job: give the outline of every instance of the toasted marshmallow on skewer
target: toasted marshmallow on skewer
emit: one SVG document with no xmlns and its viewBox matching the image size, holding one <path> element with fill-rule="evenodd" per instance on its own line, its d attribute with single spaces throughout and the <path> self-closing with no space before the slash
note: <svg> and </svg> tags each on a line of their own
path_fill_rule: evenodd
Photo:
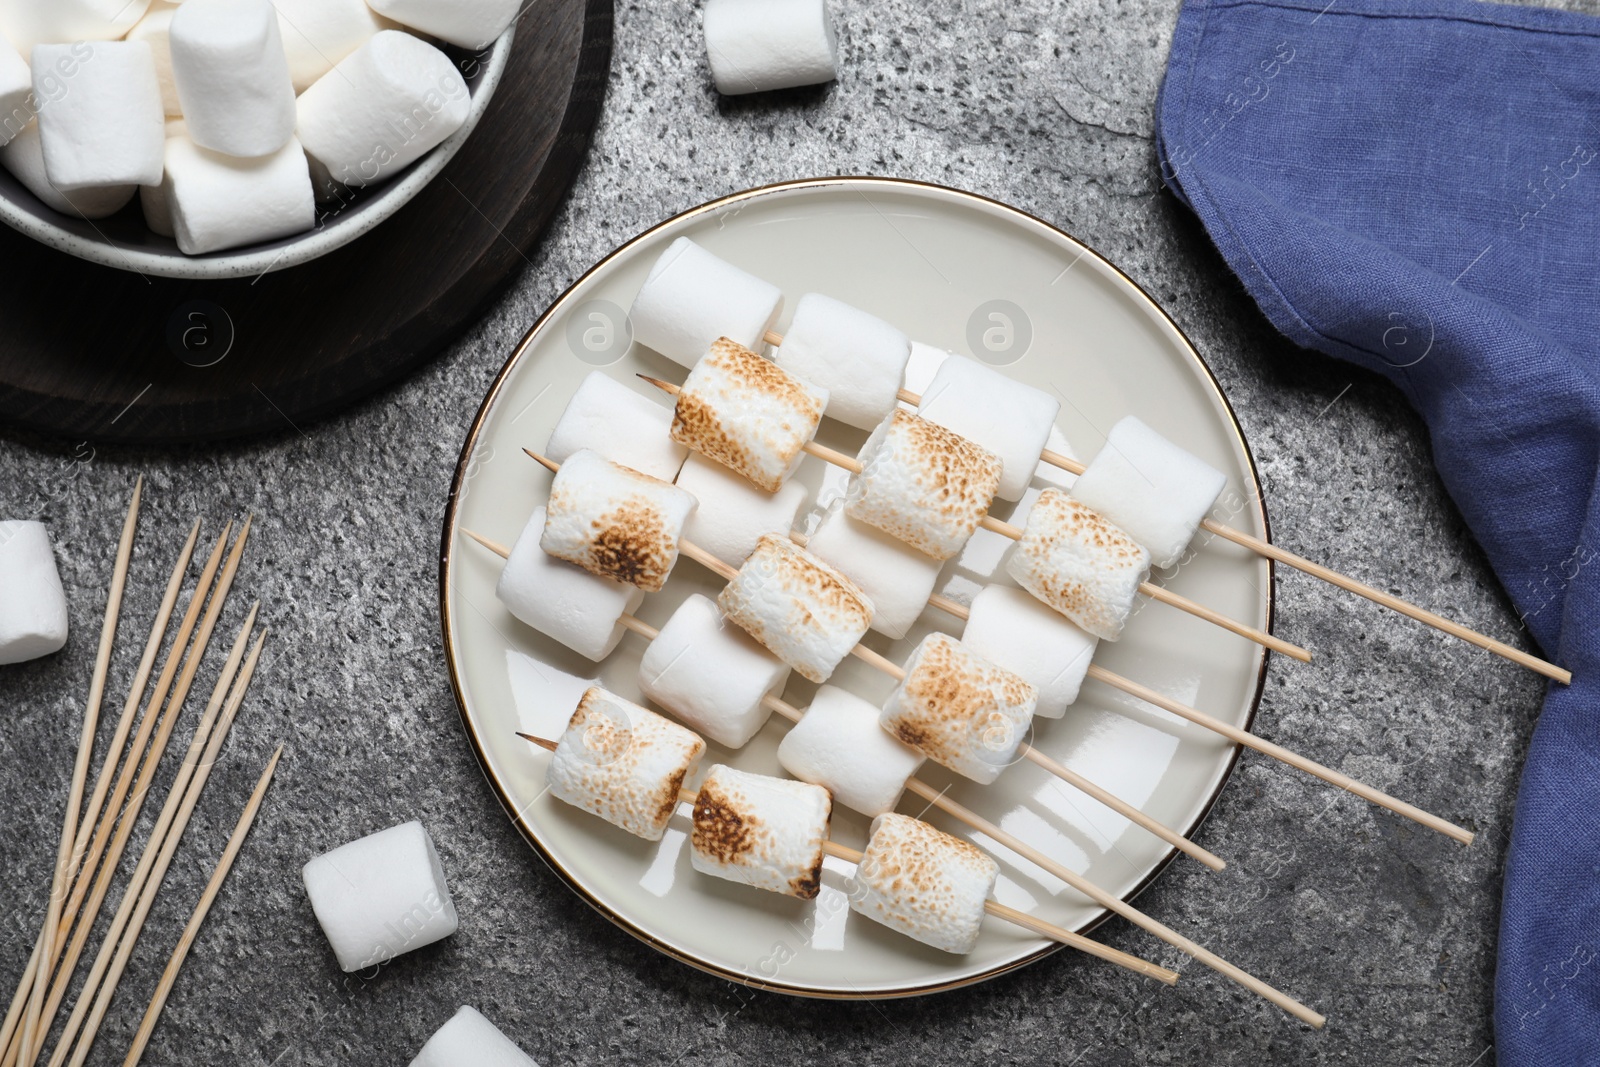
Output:
<svg viewBox="0 0 1600 1067">
<path fill-rule="evenodd" d="M 693 772 L 705 749 L 705 742 L 694 733 L 657 714 L 596 686 L 586 690 L 554 753 L 546 777 L 551 792 L 557 798 L 600 817 L 631 834 L 650 840 L 661 840 L 679 801 L 679 792 L 687 775 Z"/>
<path fill-rule="evenodd" d="M 1150 553 L 1127 534 L 1086 505 L 1054 488 L 1043 491 L 1029 512 L 1024 534 L 1007 558 L 1007 572 L 1026 590 L 1097 638 L 1116 641 L 1134 607 L 1139 586 L 1145 581 L 1150 565 Z"/>
<path fill-rule="evenodd" d="M 1077 698 L 1097 644 L 1097 639 L 1023 590 L 994 584 L 981 590 L 972 601 L 961 642 L 970 650 L 1002 668 L 1016 674 L 1035 687 L 1039 695 L 1035 715 L 1060 719 Z"/>
<path fill-rule="evenodd" d="M 691 863 L 696 871 L 805 900 L 818 896 L 825 843 L 828 837 L 833 802 L 827 790 L 816 785 L 742 771 L 718 764 L 708 769 L 694 804 Z"/>
<path fill-rule="evenodd" d="M 866 593 L 873 603 L 874 611 L 871 628 L 892 638 L 901 638 L 923 612 L 942 568 L 941 562 L 872 526 L 850 517 L 837 502 L 826 514 L 807 542 L 807 549 L 846 575 Z"/>
<path fill-rule="evenodd" d="M 836 686 L 820 686 L 804 716 L 787 733 L 778 747 L 778 759 L 783 768 L 798 779 L 827 788 L 838 803 L 871 817 L 893 810 L 907 783 L 925 761 L 921 753 L 886 733 L 879 724 L 879 710 L 868 702 Z"/>
<path fill-rule="evenodd" d="M 626 631 L 619 620 L 642 602 L 643 590 L 591 573 L 545 552 L 540 544 L 546 523 L 546 508 L 536 508 L 507 558 L 496 587 L 496 595 L 519 620 L 587 658 L 598 662 L 610 655 Z"/>
<path fill-rule="evenodd" d="M 675 483 L 696 497 L 698 505 L 685 526 L 685 537 L 732 567 L 737 567 L 749 556 L 761 536 L 768 533 L 787 535 L 793 530 L 799 512 L 810 493 L 799 480 L 791 480 L 774 493 L 759 488 L 737 473 L 711 460 L 692 454 L 684 462 Z"/>
<path fill-rule="evenodd" d="M 922 391 L 918 415 L 953 432 L 1000 457 L 1003 471 L 995 495 L 1007 501 L 1019 500 L 1032 479 L 1060 409 L 1059 400 L 1047 393 L 1007 376 L 975 360 L 953 354 L 942 363 L 928 387 Z"/>
<path fill-rule="evenodd" d="M 677 398 L 671 433 L 672 439 L 740 473 L 763 489 L 777 492 L 797 468 L 804 454 L 803 448 L 814 438 L 829 397 L 828 391 L 804 382 L 727 337 L 716 340 L 687 376 Z"/>
<path fill-rule="evenodd" d="M 597 370 L 588 374 L 568 402 L 549 437 L 544 454 L 561 463 L 580 450 L 589 449 L 611 461 L 662 481 L 673 481 L 688 454 L 687 448 L 669 438 L 673 411 Z"/>
<path fill-rule="evenodd" d="M 1000 871 L 997 862 L 974 846 L 914 818 L 890 812 L 878 816 L 871 825 L 871 837 L 854 874 L 849 897 L 852 910 L 933 947 L 956 954 L 968 953 L 976 946 L 988 899 Z"/>
<path fill-rule="evenodd" d="M 783 303 L 783 293 L 771 284 L 718 257 L 685 237 L 678 237 L 656 260 L 633 302 L 628 317 L 636 341 L 686 367 L 693 367 L 719 338 L 726 337 L 748 349 L 758 349 L 766 332 L 776 323 Z"/>
<path fill-rule="evenodd" d="M 611 461 L 586 448 L 571 455 L 561 466 L 550 489 L 547 522 L 539 544 L 551 555 L 579 565 L 590 573 L 628 583 L 648 592 L 660 591 L 676 562 L 684 524 L 695 505 L 695 499 L 684 490 Z"/>
<path fill-rule="evenodd" d="M 894 409 L 911 351 L 911 343 L 905 334 L 883 320 L 835 299 L 812 292 L 801 297 L 782 342 L 773 355 L 773 361 L 798 378 L 829 390 L 828 416 L 865 430 L 874 428 Z"/>
<path fill-rule="evenodd" d="M 808 680 L 824 682 L 867 631 L 873 614 L 872 603 L 852 581 L 784 537 L 765 535 L 734 577 L 719 594 L 718 603 L 726 616 Z"/>
</svg>

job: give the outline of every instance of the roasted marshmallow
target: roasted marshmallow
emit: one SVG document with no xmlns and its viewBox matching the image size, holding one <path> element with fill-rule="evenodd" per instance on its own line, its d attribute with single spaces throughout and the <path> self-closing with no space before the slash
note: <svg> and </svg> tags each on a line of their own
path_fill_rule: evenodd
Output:
<svg viewBox="0 0 1600 1067">
<path fill-rule="evenodd" d="M 870 840 L 854 875 L 849 895 L 852 910 L 933 947 L 962 955 L 975 948 L 988 901 L 998 876 L 998 864 L 974 846 L 909 816 L 889 812 L 874 819 Z"/>
<path fill-rule="evenodd" d="M 708 770 L 694 805 L 691 861 L 695 870 L 746 885 L 804 899 L 814 899 L 819 893 L 824 844 L 828 837 L 833 802 L 827 790 L 816 785 L 742 771 L 716 764 Z"/>
<path fill-rule="evenodd" d="M 941 364 L 930 385 L 922 392 L 917 414 L 947 429 L 1000 457 L 1002 472 L 996 496 L 1009 501 L 1019 500 L 1031 481 L 1060 409 L 1060 402 L 1050 394 L 1009 377 L 977 361 L 954 354 Z"/>
<path fill-rule="evenodd" d="M 586 448 L 571 455 L 558 472 L 551 486 L 545 530 L 540 543 L 547 553 L 573 563 L 598 576 L 614 579 L 650 592 L 660 591 L 677 561 L 685 521 L 695 507 L 695 499 L 684 490 L 611 461 Z"/>
<path fill-rule="evenodd" d="M 867 631 L 873 614 L 872 602 L 847 578 L 786 538 L 767 534 L 717 599 L 726 616 L 808 680 L 824 682 Z"/>
<path fill-rule="evenodd" d="M 1099 639 L 1117 641 L 1133 610 L 1139 587 L 1149 574 L 1150 552 L 1098 513 L 1062 491 L 1046 488 L 1030 509 L 1023 536 L 1008 555 L 1007 572 L 1027 591 Z"/>
<path fill-rule="evenodd" d="M 877 427 L 860 452 L 861 471 L 849 479 L 845 508 L 852 517 L 876 527 L 940 561 L 958 554 L 987 512 L 1001 477 L 1001 461 L 992 453 L 936 424 L 896 409 Z"/>
</svg>

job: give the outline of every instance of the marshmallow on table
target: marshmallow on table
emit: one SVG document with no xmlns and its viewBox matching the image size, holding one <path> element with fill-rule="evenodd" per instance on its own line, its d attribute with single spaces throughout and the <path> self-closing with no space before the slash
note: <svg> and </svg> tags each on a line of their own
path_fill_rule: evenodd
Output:
<svg viewBox="0 0 1600 1067">
<path fill-rule="evenodd" d="M 850 517 L 838 503 L 830 508 L 806 544 L 807 549 L 854 581 L 872 602 L 874 611 L 871 628 L 892 638 L 901 638 L 925 609 L 942 568 L 941 562 L 872 526 Z"/>
<path fill-rule="evenodd" d="M 487 47 L 508 28 L 520 9 L 522 0 L 371 0 L 371 7 L 381 15 L 462 48 L 475 50 Z"/>
<path fill-rule="evenodd" d="M 466 123 L 471 104 L 469 89 L 452 61 L 440 50 L 401 30 L 381 30 L 299 95 L 297 134 L 314 163 L 320 189 L 325 179 L 351 186 L 365 186 L 389 177 L 431 150 Z"/>
<path fill-rule="evenodd" d="M 948 635 L 935 632 L 924 638 L 904 664 L 905 676 L 881 708 L 880 723 L 883 728 L 934 761 L 981 784 L 991 784 L 1015 759 L 1026 737 L 1037 702 L 1037 690 L 1020 677 L 982 658 Z"/>
<path fill-rule="evenodd" d="M 261 157 L 284 147 L 294 135 L 296 123 L 295 94 L 275 12 L 269 0 L 186 0 L 172 18 L 168 33 L 174 81 L 191 140 L 199 146 L 232 156 Z"/>
<path fill-rule="evenodd" d="M 691 862 L 696 871 L 747 885 L 803 899 L 814 899 L 819 893 L 824 844 L 828 837 L 833 802 L 827 790 L 815 785 L 738 770 L 717 764 L 707 771 L 694 805 Z"/>
<path fill-rule="evenodd" d="M 29 96 L 33 93 L 32 74 L 27 61 L 11 44 L 4 34 L 0 32 L 0 145 L 4 145 L 17 134 L 27 122 L 20 121 L 23 115 L 31 118 L 33 109 L 27 105 Z"/>
<path fill-rule="evenodd" d="M 773 361 L 797 377 L 829 391 L 827 415 L 861 429 L 872 430 L 894 409 L 911 351 L 911 343 L 905 334 L 882 320 L 842 302 L 818 293 L 802 295 L 781 345 L 773 355 Z"/>
<path fill-rule="evenodd" d="M 804 446 L 814 438 L 829 397 L 828 391 L 799 379 L 745 347 L 725 337 L 716 340 L 689 373 L 676 400 L 671 438 L 738 472 L 769 493 L 779 490 L 804 459 Z"/>
<path fill-rule="evenodd" d="M 910 817 L 887 812 L 874 819 L 868 844 L 853 878 L 849 898 L 852 910 L 933 947 L 957 954 L 968 953 L 976 946 L 988 899 L 1000 872 L 996 861 L 967 842 Z"/>
<path fill-rule="evenodd" d="M 762 728 L 772 711 L 762 703 L 767 695 L 782 692 L 791 670 L 738 627 L 727 624 L 713 600 L 695 593 L 683 602 L 651 642 L 640 662 L 639 681 L 643 693 L 702 735 L 733 750 L 742 747 Z"/>
<path fill-rule="evenodd" d="M 614 649 L 626 631 L 619 621 L 622 615 L 635 609 L 642 600 L 644 591 L 611 579 L 597 576 L 547 554 L 539 545 L 546 525 L 546 508 L 536 508 L 504 564 L 496 588 L 496 595 L 513 615 L 534 629 L 591 660 L 604 660 Z"/>
<path fill-rule="evenodd" d="M 26 58 L 34 45 L 46 43 L 107 41 L 122 38 L 145 14 L 152 0 L 0 0 L 0 23 L 15 48 Z"/>
<path fill-rule="evenodd" d="M 1001 475 L 1001 462 L 996 455 L 944 428 L 897 408 L 875 429 L 858 456 L 863 469 L 849 478 L 846 499 L 847 513 L 942 561 L 951 558 L 966 544 L 989 509 Z"/>
<path fill-rule="evenodd" d="M 924 761 L 921 753 L 885 732 L 879 724 L 879 710 L 868 702 L 836 686 L 820 686 L 804 716 L 782 739 L 777 754 L 781 766 L 796 778 L 827 788 L 837 803 L 871 817 L 893 810 L 907 783 Z"/>
<path fill-rule="evenodd" d="M 675 478 L 689 450 L 669 438 L 672 410 L 598 371 L 590 372 L 573 395 L 549 436 L 544 455 L 560 463 L 581 449 L 589 449 L 614 462 L 654 478 L 670 482 Z"/>
<path fill-rule="evenodd" d="M 443 939 L 457 931 L 458 920 L 434 844 L 421 822 L 411 821 L 357 840 L 316 857 L 304 866 L 303 879 L 314 912 L 336 954 L 342 971 L 362 971 L 409 951 Z"/>
<path fill-rule="evenodd" d="M 306 161 L 298 141 L 293 139 L 275 152 L 255 158 L 239 158 L 202 148 L 185 135 L 167 139 L 162 187 L 177 244 L 184 253 L 193 255 L 278 239 L 309 230 L 315 225 L 315 204 Z"/>
<path fill-rule="evenodd" d="M 13 520 L 0 523 L 0 664 L 19 663 L 56 652 L 65 645 L 68 634 L 68 608 L 48 533 L 43 524 L 35 521 Z"/>
<path fill-rule="evenodd" d="M 685 237 L 678 237 L 657 259 L 628 311 L 634 340 L 686 367 L 693 367 L 719 338 L 727 338 L 748 349 L 760 349 L 765 333 L 775 325 L 784 299 L 780 289 L 716 256 Z"/>
<path fill-rule="evenodd" d="M 128 203 L 140 187 L 132 184 L 80 188 L 65 192 L 53 186 L 47 177 L 38 120 L 34 119 L 0 149 L 0 163 L 25 187 L 51 210 L 86 219 L 98 219 L 114 214 Z"/>
<path fill-rule="evenodd" d="M 704 8 L 703 24 L 708 56 L 718 92 L 733 95 L 824 83 L 837 78 L 837 40 L 824 0 L 708 0 Z"/>
<path fill-rule="evenodd" d="M 33 49 L 31 63 L 35 96 L 40 101 L 39 119 L 45 168 L 51 184 L 65 193 L 77 188 L 127 184 L 146 185 L 161 182 L 164 135 L 164 115 L 151 46 L 144 41 L 79 41 L 73 44 L 40 44 Z"/>
<path fill-rule="evenodd" d="M 720 593 L 717 601 L 725 616 L 810 681 L 824 682 L 870 627 L 873 604 L 851 580 L 784 537 L 764 535 L 736 575 Z"/>
<path fill-rule="evenodd" d="M 591 450 L 583 449 L 572 454 L 561 466 L 550 488 L 546 527 L 539 543 L 548 554 L 573 563 L 598 576 L 618 580 L 648 592 L 660 591 L 677 561 L 684 523 L 696 506 L 695 498 L 684 490 L 611 461 Z"/>
<path fill-rule="evenodd" d="M 1060 408 L 1059 401 L 1046 392 L 1019 382 L 977 361 L 954 354 L 942 363 L 929 386 L 922 392 L 917 414 L 996 454 L 1002 462 L 1002 473 L 996 496 L 1009 501 L 1019 500 L 1034 474 Z"/>
<path fill-rule="evenodd" d="M 1150 563 L 1149 552 L 1103 516 L 1059 489 L 1044 489 L 1030 510 L 1023 536 L 1008 555 L 1007 572 L 1027 591 L 1099 639 L 1117 641 L 1134 607 L 1139 586 L 1147 579 Z"/>
<path fill-rule="evenodd" d="M 691 453 L 678 473 L 676 484 L 696 497 L 698 505 L 685 526 L 685 537 L 697 546 L 710 552 L 729 566 L 737 567 L 749 556 L 761 536 L 771 533 L 787 536 L 793 530 L 797 515 L 810 494 L 802 482 L 791 480 L 775 492 L 766 492 L 726 467 Z"/>
<path fill-rule="evenodd" d="M 546 776 L 551 794 L 558 799 L 596 815 L 628 833 L 659 842 L 679 802 L 679 793 L 686 776 L 693 772 L 706 747 L 702 738 L 660 715 L 597 687 L 586 690 L 552 757 Z"/>
<path fill-rule="evenodd" d="M 164 112 L 167 116 L 177 116 L 183 114 L 173 74 L 170 44 L 170 28 L 173 17 L 178 9 L 178 4 L 156 0 L 144 16 L 128 33 L 126 40 L 142 40 L 150 45 L 161 92 Z"/>
<path fill-rule="evenodd" d="M 1077 699 L 1098 640 L 1024 591 L 1009 586 L 993 585 L 983 588 L 973 600 L 961 641 L 969 650 L 1024 679 L 1039 692 L 1035 715 L 1059 719 Z"/>
<path fill-rule="evenodd" d="M 1073 485 L 1070 494 L 1118 526 L 1148 550 L 1154 567 L 1166 568 L 1179 560 L 1226 484 L 1226 476 L 1162 436 L 1131 415 L 1114 425 L 1105 444 Z"/>
<path fill-rule="evenodd" d="M 452 1018 L 439 1028 L 410 1063 L 409 1067 L 539 1067 L 536 1061 L 527 1055 L 486 1018 L 470 1006 L 463 1006 Z"/>
<path fill-rule="evenodd" d="M 392 23 L 378 14 L 363 0 L 272 0 L 294 90 L 297 94 L 306 89 L 339 62 L 381 30 L 394 27 Z"/>
</svg>

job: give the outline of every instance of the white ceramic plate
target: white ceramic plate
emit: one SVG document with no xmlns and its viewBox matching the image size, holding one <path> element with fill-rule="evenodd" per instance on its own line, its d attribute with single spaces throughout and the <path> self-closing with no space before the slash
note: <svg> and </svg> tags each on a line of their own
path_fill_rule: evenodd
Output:
<svg viewBox="0 0 1600 1067">
<path fill-rule="evenodd" d="M 561 297 L 530 331 L 491 388 L 464 448 L 444 531 L 440 586 L 446 651 L 469 739 L 501 801 L 549 864 L 601 912 L 662 951 L 717 974 L 787 992 L 839 998 L 909 996 L 977 981 L 1038 958 L 1056 946 L 991 918 L 975 952 L 959 958 L 920 945 L 847 910 L 843 890 L 849 867 L 830 858 L 819 899 L 805 903 L 700 875 L 689 866 L 683 811 L 659 845 L 632 837 L 544 793 L 545 755 L 514 735 L 517 729 L 555 738 L 591 679 L 635 700 L 643 638 L 630 634 L 604 664 L 592 664 L 517 622 L 494 597 L 500 559 L 461 536 L 463 527 L 509 545 L 548 490 L 550 476 L 520 451 L 541 447 L 579 381 L 597 367 L 648 394 L 636 371 L 681 381 L 685 370 L 650 351 L 611 338 L 655 257 L 680 234 L 783 287 L 788 309 L 807 291 L 822 291 L 885 317 L 921 341 L 970 355 L 969 324 L 977 347 L 1002 348 L 1006 372 L 1064 397 L 1059 428 L 1081 456 L 1091 456 L 1117 418 L 1134 412 L 1229 475 L 1230 522 L 1260 536 L 1268 532 L 1251 457 L 1225 399 L 1183 334 L 1140 289 L 1097 254 L 1041 221 L 990 200 L 939 187 L 884 179 L 829 179 L 779 185 L 736 195 L 675 217 L 611 253 Z M 1065 719 L 1035 724 L 1036 746 L 1173 827 L 1189 832 L 1200 823 L 1232 768 L 1235 750 L 1218 737 L 1094 682 Z M 926 764 L 922 777 L 1112 892 L 1131 898 L 1173 857 L 1170 847 L 1026 762 L 984 788 Z M 1261 689 L 1263 650 L 1173 609 L 1146 602 L 1119 644 L 1102 644 L 1096 662 L 1233 723 L 1248 726 Z M 1271 624 L 1270 564 L 1221 542 L 1204 546 L 1166 585 L 1255 626 Z M 1055 879 L 1002 852 L 997 899 L 1073 929 L 1088 929 L 1105 913 Z M 982 530 L 941 575 L 940 590 L 964 601 L 983 583 L 1003 579 L 1003 539 Z M 715 595 L 719 581 L 685 559 L 663 592 L 647 597 L 638 614 L 659 626 L 691 592 Z M 774 751 L 788 725 L 778 716 L 741 752 L 712 748 L 704 761 L 781 774 Z M 849 658 L 832 680 L 876 702 L 891 689 L 890 679 Z M 931 610 L 902 642 L 869 635 L 868 643 L 898 662 L 929 627 L 960 634 L 956 620 Z M 826 500 L 842 488 L 842 473 L 808 457 L 799 475 Z M 834 837 L 858 848 L 865 841 L 866 819 L 836 807 Z M 853 453 L 866 435 L 827 420 L 820 439 Z M 803 708 L 814 687 L 797 678 L 785 695 Z M 910 796 L 899 810 L 921 815 L 924 805 Z M 964 830 L 935 812 L 932 821 L 959 834 Z M 908 386 L 930 370 L 913 364 Z"/>
</svg>

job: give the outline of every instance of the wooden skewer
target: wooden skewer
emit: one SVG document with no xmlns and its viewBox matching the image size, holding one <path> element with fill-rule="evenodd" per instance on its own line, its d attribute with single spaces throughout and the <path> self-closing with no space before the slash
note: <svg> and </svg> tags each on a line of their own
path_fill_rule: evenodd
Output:
<svg viewBox="0 0 1600 1067">
<path fill-rule="evenodd" d="M 124 1067 L 137 1067 L 189 951 L 253 823 L 285 747 L 279 745 L 267 764 L 254 791 L 248 801 L 201 897 L 163 973 L 130 1049 L 124 1061 Z"/>
<path fill-rule="evenodd" d="M 1309 651 L 1258 628 L 1249 626 L 1162 587 L 1146 581 L 1139 585 L 1138 592 L 1161 603 L 1171 606 L 1242 637 L 1301 662 L 1311 662 L 1312 656 Z M 803 451 L 853 473 L 859 473 L 862 465 L 855 457 L 820 444 L 812 440 L 803 445 Z M 980 527 L 1015 541 L 1024 537 L 1024 529 L 985 514 L 979 523 Z M 640 378 L 673 396 L 681 394 L 681 387 L 640 373 Z"/>
</svg>

